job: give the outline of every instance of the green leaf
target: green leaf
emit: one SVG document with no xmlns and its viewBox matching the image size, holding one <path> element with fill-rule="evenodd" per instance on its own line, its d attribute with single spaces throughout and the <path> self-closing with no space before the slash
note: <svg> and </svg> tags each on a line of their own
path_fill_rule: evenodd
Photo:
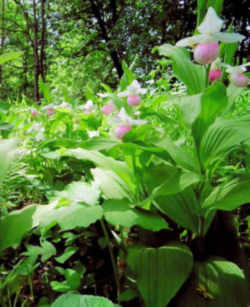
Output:
<svg viewBox="0 0 250 307">
<path fill-rule="evenodd" d="M 33 226 L 33 221 L 32 217 L 37 207 L 33 205 L 24 208 L 24 209 L 12 211 L 11 213 L 4 217 L 0 218 L 0 252 L 7 248 L 11 247 L 15 247 L 20 243 L 22 239 L 27 233 L 27 232 L 31 230 Z"/>
<path fill-rule="evenodd" d="M 197 118 L 201 111 L 201 99 L 202 95 L 200 94 L 195 94 L 197 95 L 187 96 L 183 96 L 174 98 L 173 103 L 177 105 L 177 106 L 181 111 L 183 119 L 186 124 L 191 127 L 194 122 Z"/>
<path fill-rule="evenodd" d="M 244 307 L 248 306 L 249 294 L 248 295 L 247 283 L 244 275 L 241 269 L 234 263 L 221 259 L 212 259 L 206 262 L 195 263 L 194 275 L 191 280 L 187 285 L 187 287 L 178 300 L 177 307 L 188 307 L 192 306 L 203 307 L 220 307 L 224 306 L 231 307 Z"/>
<path fill-rule="evenodd" d="M 0 56 L 0 65 L 1 65 L 8 61 L 13 60 L 19 57 L 24 53 L 22 52 L 11 52 L 7 54 L 5 54 Z"/>
<path fill-rule="evenodd" d="M 199 173 L 199 163 L 195 154 L 194 151 L 192 152 L 186 150 L 176 145 L 175 144 L 170 138 L 166 136 L 155 144 L 156 145 L 166 150 L 167 152 L 173 160 L 177 165 L 178 166 L 184 168 L 193 172 L 195 172 Z"/>
<path fill-rule="evenodd" d="M 61 292 L 61 293 L 70 291 L 71 289 L 69 285 L 68 285 L 66 281 L 60 282 L 56 281 L 52 281 L 51 283 L 50 281 L 50 285 L 53 291 L 57 292 Z"/>
<path fill-rule="evenodd" d="M 218 82 L 214 82 L 211 86 L 208 87 L 204 93 L 201 98 L 200 109 L 200 113 L 193 125 L 192 132 L 198 146 L 199 146 L 202 137 L 207 129 L 215 120 L 215 119 L 225 111 L 228 105 L 228 101 L 227 97 L 226 88 L 223 84 Z"/>
<path fill-rule="evenodd" d="M 108 200 L 103 203 L 104 216 L 107 222 L 115 226 L 122 226 L 128 228 L 136 225 L 146 229 L 154 231 L 158 231 L 162 229 L 168 229 L 168 224 L 163 218 L 156 214 L 152 213 L 148 211 L 142 210 L 136 208 L 132 208 L 129 203 L 125 200 Z"/>
<path fill-rule="evenodd" d="M 108 157 L 96 151 L 92 151 L 83 149 L 82 148 L 78 148 L 76 149 L 68 150 L 62 155 L 66 155 L 73 156 L 78 159 L 85 159 L 93 162 L 94 163 L 99 167 L 106 170 L 111 170 L 124 180 L 125 183 L 133 190 L 134 187 L 133 182 L 133 176 L 131 170 L 127 167 L 125 163 L 121 161 L 118 161 L 110 157 Z"/>
<path fill-rule="evenodd" d="M 177 194 L 162 196 L 156 198 L 156 202 L 155 206 L 163 213 L 165 214 L 178 224 L 190 230 L 195 233 L 198 233 L 199 229 L 199 215 L 201 210 L 200 206 L 192 189 L 188 187 L 187 189 Z"/>
<path fill-rule="evenodd" d="M 145 302 L 147 307 L 165 307 L 176 294 L 187 279 L 192 270 L 193 262 L 193 257 L 191 252 L 185 245 L 176 245 L 172 244 L 158 248 L 138 248 L 130 249 L 128 253 L 128 264 L 135 273 L 138 288 Z"/>
<path fill-rule="evenodd" d="M 191 61 L 188 51 L 182 48 L 168 44 L 165 44 L 157 48 L 159 49 L 159 54 L 165 56 L 170 57 L 173 61 L 172 67 L 175 74 L 187 87 L 188 95 L 192 95 L 200 93 L 204 91 L 206 84 L 206 71 L 204 66 L 195 64 Z"/>
<path fill-rule="evenodd" d="M 231 211 L 244 204 L 250 202 L 250 175 L 244 175 L 234 179 L 229 182 L 220 185 L 214 188 L 212 192 L 205 201 L 202 208 L 208 209 L 206 208 L 218 209 L 222 210 Z"/>
<path fill-rule="evenodd" d="M 69 246 L 71 247 L 67 247 L 65 251 L 64 250 L 63 254 L 55 258 L 57 262 L 61 263 L 62 264 L 66 262 L 69 258 L 77 252 L 78 248 L 77 247 Z"/>
<path fill-rule="evenodd" d="M 103 297 L 98 296 L 86 295 L 82 295 L 74 293 L 68 293 L 63 295 L 62 295 L 50 306 L 53 307 L 103 307 L 115 307 L 115 305 L 109 300 Z"/>
<path fill-rule="evenodd" d="M 201 141 L 200 150 L 200 158 L 204 165 L 206 166 L 215 159 L 222 158 L 227 154 L 234 148 L 242 143 L 249 141 L 250 137 L 249 133 L 250 125 L 250 116 L 245 116 L 245 117 L 234 119 L 217 119 L 208 129 Z"/>
<path fill-rule="evenodd" d="M 64 191 L 60 191 L 55 194 L 57 199 L 61 198 L 71 200 L 75 202 L 83 202 L 89 205 L 93 205 L 97 204 L 100 192 L 98 188 L 94 185 L 89 184 L 85 182 L 72 182 L 72 183 L 68 185 Z"/>
<path fill-rule="evenodd" d="M 34 226 L 40 226 L 45 231 L 57 224 L 61 227 L 62 230 L 66 230 L 73 229 L 77 227 L 87 227 L 101 218 L 103 213 L 101 206 L 90 206 L 86 205 L 72 204 L 66 207 L 56 208 L 56 203 L 51 203 L 53 204 L 47 205 L 39 206 L 34 215 L 33 220 Z"/>
<path fill-rule="evenodd" d="M 99 187 L 106 198 L 116 199 L 120 199 L 125 198 L 131 199 L 132 195 L 128 187 L 123 180 L 112 171 L 110 170 L 105 170 L 98 168 L 94 168 L 96 169 L 92 169 L 92 174 L 93 174 L 96 185 Z"/>
<path fill-rule="evenodd" d="M 176 194 L 184 190 L 188 187 L 197 183 L 201 180 L 200 176 L 195 173 L 190 172 L 186 171 L 177 170 L 176 173 L 172 174 L 172 176 L 170 175 L 168 179 L 163 183 L 159 186 L 154 189 L 152 193 L 152 197 L 156 198 L 159 196 L 163 196 L 167 195 Z"/>
</svg>

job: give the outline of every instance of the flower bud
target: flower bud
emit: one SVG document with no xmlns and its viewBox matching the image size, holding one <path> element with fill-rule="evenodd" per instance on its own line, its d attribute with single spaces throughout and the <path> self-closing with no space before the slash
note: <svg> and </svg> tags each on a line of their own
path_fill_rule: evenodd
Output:
<svg viewBox="0 0 250 307">
<path fill-rule="evenodd" d="M 209 75 L 209 81 L 212 82 L 216 81 L 220 79 L 222 75 L 222 71 L 219 69 L 213 69 L 215 70 L 210 70 Z"/>
<path fill-rule="evenodd" d="M 213 42 L 209 43 L 206 43 L 198 44 L 196 48 L 194 50 L 194 60 L 200 64 L 209 64 L 216 60 L 219 55 L 219 46 L 218 42 Z"/>
<path fill-rule="evenodd" d="M 46 110 L 46 114 L 49 116 L 53 115 L 54 113 L 54 109 L 53 108 L 49 108 Z"/>
<path fill-rule="evenodd" d="M 128 105 L 132 106 L 136 106 L 140 104 L 141 98 L 139 95 L 130 95 L 127 97 L 127 101 Z"/>
<path fill-rule="evenodd" d="M 116 127 L 115 131 L 115 135 L 117 138 L 122 139 L 125 134 L 131 130 L 131 126 L 129 125 L 120 125 Z"/>
<path fill-rule="evenodd" d="M 115 111 L 115 107 L 113 103 L 111 102 L 102 107 L 101 111 L 104 115 L 108 115 L 114 112 Z"/>
<path fill-rule="evenodd" d="M 244 87 L 248 86 L 248 77 L 242 74 L 238 73 L 234 74 L 231 75 L 231 80 L 232 84 L 238 87 Z"/>
</svg>

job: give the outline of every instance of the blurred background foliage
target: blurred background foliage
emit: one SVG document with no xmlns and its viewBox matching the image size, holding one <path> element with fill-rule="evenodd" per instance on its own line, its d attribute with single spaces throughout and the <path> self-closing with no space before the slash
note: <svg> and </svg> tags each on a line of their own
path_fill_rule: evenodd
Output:
<svg viewBox="0 0 250 307">
<path fill-rule="evenodd" d="M 133 63 L 133 69 L 141 81 L 144 81 L 159 77 L 162 66 L 157 54 L 152 52 L 153 47 L 166 43 L 174 44 L 178 40 L 193 33 L 196 23 L 202 16 L 197 15 L 197 0 L 145 0 L 141 1 L 121 0 L 27 0 L 0 0 L 0 55 L 15 51 L 23 51 L 23 56 L 0 67 L 0 100 L 19 99 L 24 96 L 31 100 L 42 101 L 41 80 L 49 85 L 56 99 L 65 99 L 64 91 L 67 87 L 68 100 L 82 100 L 86 98 L 86 93 L 90 87 L 95 92 L 101 89 L 101 83 L 107 84 L 112 88 L 116 87 L 122 75 L 122 62 L 125 61 L 129 66 Z M 250 8 L 247 0 L 224 0 L 222 15 L 225 21 L 225 28 L 231 25 L 234 31 L 244 34 L 246 38 L 241 44 L 234 58 L 235 64 L 241 64 L 249 55 L 249 22 Z"/>
</svg>

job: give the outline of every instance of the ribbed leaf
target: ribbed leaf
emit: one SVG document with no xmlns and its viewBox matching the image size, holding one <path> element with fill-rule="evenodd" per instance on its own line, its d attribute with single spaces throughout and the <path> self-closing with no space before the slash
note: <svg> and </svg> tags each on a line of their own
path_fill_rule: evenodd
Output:
<svg viewBox="0 0 250 307">
<path fill-rule="evenodd" d="M 0 251 L 10 247 L 14 247 L 18 245 L 25 234 L 32 229 L 33 225 L 33 221 L 32 217 L 36 209 L 36 206 L 28 206 L 23 209 L 19 210 L 12 211 L 11 213 L 4 217 L 0 218 Z"/>
<path fill-rule="evenodd" d="M 200 113 L 193 125 L 192 128 L 193 135 L 197 145 L 199 146 L 202 137 L 207 129 L 215 120 L 215 119 L 225 111 L 228 105 L 228 101 L 227 97 L 226 88 L 223 84 L 216 82 L 209 86 L 205 91 L 201 98 L 200 105 Z"/>
<path fill-rule="evenodd" d="M 154 231 L 158 231 L 162 229 L 168 229 L 168 225 L 166 221 L 160 216 L 149 211 L 141 210 L 137 208 L 132 208 L 126 200 L 108 200 L 103 203 L 104 216 L 107 222 L 115 226 L 131 227 L 136 225 L 146 229 Z"/>
<path fill-rule="evenodd" d="M 83 295 L 75 293 L 69 293 L 62 295 L 50 306 L 53 307 L 114 307 L 118 305 L 115 305 L 109 300 L 103 297 L 97 296 L 87 295 Z"/>
<path fill-rule="evenodd" d="M 212 125 L 208 129 L 201 141 L 200 150 L 200 158 L 204 165 L 207 165 L 211 160 L 223 157 L 226 154 L 236 146 L 238 146 L 242 143 L 250 140 L 250 133 L 249 135 L 250 127 L 250 116 L 246 116 L 239 119 L 219 119 Z"/>
<path fill-rule="evenodd" d="M 137 286 L 145 302 L 147 307 L 165 307 L 176 294 L 188 277 L 192 269 L 193 263 L 193 257 L 191 252 L 186 246 L 173 244 L 171 245 L 165 246 L 158 248 L 137 248 L 129 250 L 127 262 L 136 275 Z"/>
<path fill-rule="evenodd" d="M 216 187 L 213 191 L 205 201 L 203 205 L 204 208 L 210 208 L 231 211 L 243 204 L 250 202 L 250 175 L 245 175 L 237 178 L 227 183 Z"/>
<path fill-rule="evenodd" d="M 187 288 L 178 300 L 177 307 L 220 307 L 224 306 L 231 307 L 244 307 L 248 306 L 247 302 L 249 297 L 246 280 L 242 271 L 236 264 L 222 259 L 214 259 L 207 262 L 195 264 L 195 268 L 194 275 L 189 283 Z"/>
<path fill-rule="evenodd" d="M 187 87 L 188 94 L 192 95 L 200 93 L 205 89 L 206 83 L 206 72 L 204 66 L 200 65 L 194 64 L 190 59 L 189 53 L 184 48 L 173 46 L 169 44 L 164 44 L 158 48 L 160 55 L 167 56 L 173 60 L 172 66 L 175 74 Z"/>
<path fill-rule="evenodd" d="M 198 233 L 200 207 L 197 201 L 194 193 L 191 188 L 187 188 L 187 189 L 180 193 L 172 195 L 163 196 L 156 198 L 157 207 L 161 212 L 165 214 L 178 224 L 194 232 L 194 233 Z"/>
</svg>

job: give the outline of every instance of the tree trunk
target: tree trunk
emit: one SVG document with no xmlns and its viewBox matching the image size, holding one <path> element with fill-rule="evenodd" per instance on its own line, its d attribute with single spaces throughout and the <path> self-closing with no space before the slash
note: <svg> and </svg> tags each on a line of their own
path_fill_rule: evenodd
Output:
<svg viewBox="0 0 250 307">
<path fill-rule="evenodd" d="M 1 3 L 1 32 L 0 49 L 0 55 L 4 54 L 3 53 L 5 38 L 5 0 L 2 0 Z M 2 87 L 3 83 L 3 69 L 1 64 L 0 66 L 0 87 Z"/>
<path fill-rule="evenodd" d="M 41 3 L 41 16 L 42 26 L 41 33 L 40 60 L 40 73 L 43 81 L 45 82 L 46 78 L 46 63 L 45 65 L 46 59 L 46 47 L 47 39 L 46 41 L 47 31 L 47 22 L 46 9 L 45 4 L 46 6 L 46 0 L 42 0 Z"/>
<path fill-rule="evenodd" d="M 113 62 L 118 74 L 119 78 L 121 78 L 123 74 L 122 66 L 120 61 L 119 56 L 116 50 L 114 50 L 110 43 L 110 39 L 107 32 L 104 20 L 102 19 L 99 7 L 98 8 L 98 4 L 96 4 L 94 0 L 90 0 L 91 5 L 93 13 L 97 20 L 100 28 L 101 30 L 101 34 L 106 43 L 109 50 L 110 56 Z M 116 10 L 114 10 L 114 19 L 116 19 Z M 114 6 L 114 2 L 113 0 L 113 4 Z"/>
<path fill-rule="evenodd" d="M 37 5 L 36 0 L 33 0 L 33 9 L 34 27 L 33 25 L 34 33 L 33 45 L 34 61 L 34 98 L 37 103 L 40 101 L 39 89 L 39 85 L 40 65 L 39 55 L 38 36 L 38 31 L 39 31 L 37 15 Z"/>
</svg>

